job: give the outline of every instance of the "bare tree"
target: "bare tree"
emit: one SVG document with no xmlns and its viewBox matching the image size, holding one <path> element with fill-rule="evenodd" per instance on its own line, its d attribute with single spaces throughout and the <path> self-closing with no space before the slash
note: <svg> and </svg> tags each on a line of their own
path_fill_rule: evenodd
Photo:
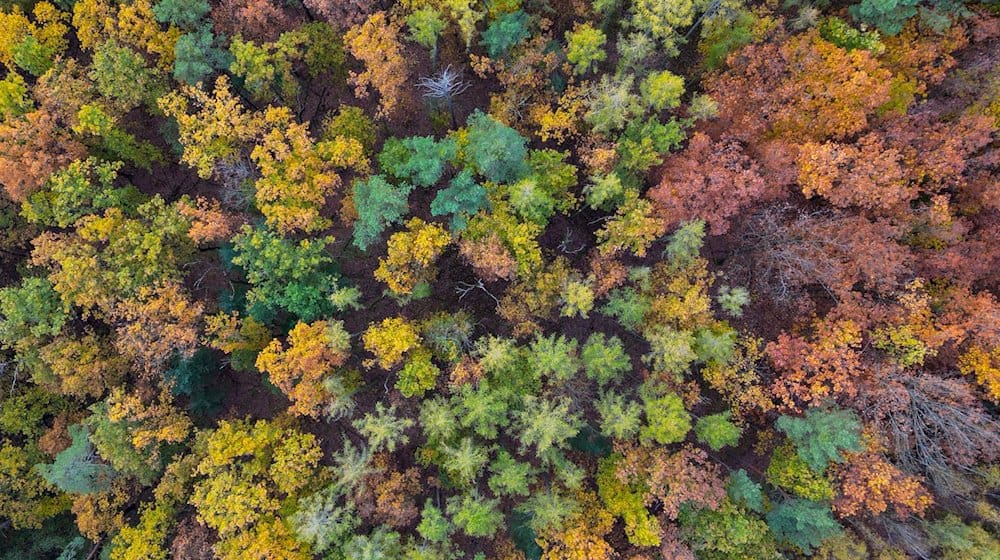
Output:
<svg viewBox="0 0 1000 560">
<path fill-rule="evenodd" d="M 453 128 L 457 128 L 457 122 L 454 111 L 454 98 L 466 91 L 472 84 L 463 80 L 461 72 L 454 70 L 450 65 L 434 75 L 422 78 L 417 84 L 424 92 L 423 97 L 439 102 L 443 102 L 447 106 L 451 119 Z"/>
</svg>

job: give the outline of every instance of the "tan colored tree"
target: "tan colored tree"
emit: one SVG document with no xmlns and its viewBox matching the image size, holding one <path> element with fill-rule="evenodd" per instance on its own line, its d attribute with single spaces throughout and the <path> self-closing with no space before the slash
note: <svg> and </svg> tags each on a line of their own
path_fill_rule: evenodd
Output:
<svg viewBox="0 0 1000 560">
<path fill-rule="evenodd" d="M 129 358 L 148 375 L 162 371 L 174 356 L 190 357 L 197 348 L 203 312 L 203 304 L 191 300 L 179 283 L 168 282 L 154 287 L 141 287 L 136 297 L 121 302 L 115 309 L 113 315 L 118 323 L 116 345 L 121 354 Z"/>
</svg>

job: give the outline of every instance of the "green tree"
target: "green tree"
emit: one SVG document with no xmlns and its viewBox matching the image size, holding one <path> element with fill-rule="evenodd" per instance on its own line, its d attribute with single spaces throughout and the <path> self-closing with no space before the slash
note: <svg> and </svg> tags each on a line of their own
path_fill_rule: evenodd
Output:
<svg viewBox="0 0 1000 560">
<path fill-rule="evenodd" d="M 523 396 L 524 408 L 515 413 L 522 453 L 534 446 L 535 456 L 545 456 L 548 451 L 563 448 L 580 430 L 582 423 L 578 415 L 570 412 L 570 402 L 566 398 L 555 400 L 536 397 L 532 395 Z"/>
<path fill-rule="evenodd" d="M 311 322 L 329 313 L 331 306 L 328 298 L 335 285 L 335 278 L 330 271 L 333 261 L 326 249 L 327 244 L 334 242 L 332 237 L 304 239 L 296 243 L 266 229 L 244 226 L 240 234 L 233 238 L 234 250 L 232 262 L 243 269 L 252 288 L 247 295 L 250 315 L 265 323 L 277 310 L 285 310 L 306 322 Z"/>
<path fill-rule="evenodd" d="M 467 119 L 467 144 L 464 148 L 465 153 L 480 174 L 490 181 L 498 183 L 508 183 L 516 181 L 526 175 L 529 170 L 527 163 L 527 140 L 515 130 L 497 121 L 488 115 L 476 110 Z"/>
<path fill-rule="evenodd" d="M 469 217 L 489 207 L 486 189 L 474 181 L 472 170 L 466 168 L 453 177 L 447 188 L 439 190 L 431 204 L 430 209 L 433 216 L 451 215 L 449 227 L 452 232 L 458 232 L 463 230 L 467 227 Z"/>
<path fill-rule="evenodd" d="M 918 6 L 921 0 L 862 0 L 858 3 L 849 7 L 849 12 L 854 19 L 862 23 L 873 26 L 886 35 L 893 36 L 901 31 L 906 21 L 918 14 Z"/>
<path fill-rule="evenodd" d="M 437 48 L 438 38 L 440 34 L 446 27 L 446 21 L 441 17 L 441 13 L 432 7 L 428 6 L 415 10 L 407 16 L 406 21 L 410 31 L 410 36 L 415 42 L 431 51 L 431 61 L 437 61 Z"/>
<path fill-rule="evenodd" d="M 686 330 L 677 330 L 664 326 L 658 326 L 645 336 L 650 344 L 650 352 L 643 357 L 643 361 L 649 365 L 656 372 L 667 373 L 677 375 L 683 374 L 698 357 L 695 351 L 696 339 L 694 334 Z"/>
<path fill-rule="evenodd" d="M 774 539 L 763 520 L 756 516 L 748 514 L 729 500 L 725 500 L 718 509 L 706 508 L 697 509 L 687 506 L 682 506 L 678 520 L 681 527 L 681 535 L 700 558 L 716 560 L 734 560 L 776 558 L 780 557 L 776 549 Z"/>
<path fill-rule="evenodd" d="M 377 139 L 375 125 L 373 121 L 365 115 L 364 110 L 358 107 L 341 104 L 336 113 L 330 116 L 324 121 L 320 138 L 324 141 L 331 141 L 341 137 L 357 140 L 363 146 L 365 154 L 370 154 L 374 148 Z"/>
<path fill-rule="evenodd" d="M 342 549 L 342 557 L 360 560 L 395 560 L 402 557 L 403 552 L 400 534 L 383 526 L 378 526 L 369 534 L 356 534 L 345 543 Z"/>
<path fill-rule="evenodd" d="M 353 425 L 367 439 L 369 448 L 375 452 L 384 449 L 390 453 L 394 451 L 399 444 L 406 445 L 409 441 L 409 436 L 404 433 L 414 425 L 414 419 L 397 416 L 396 406 L 391 406 L 386 409 L 382 403 L 378 401 L 374 411 L 355 421 Z"/>
<path fill-rule="evenodd" d="M 562 494 L 551 487 L 546 491 L 536 492 L 518 506 L 515 510 L 528 514 L 531 518 L 530 525 L 535 534 L 544 534 L 551 531 L 562 529 L 568 520 L 579 513 L 580 505 L 576 500 L 569 496 Z"/>
<path fill-rule="evenodd" d="M 65 492 L 73 494 L 89 494 L 103 491 L 109 488 L 116 474 L 110 466 L 102 462 L 89 438 L 89 431 L 84 425 L 74 424 L 68 430 L 73 443 L 58 454 L 52 464 L 40 464 L 36 468 L 49 483 Z"/>
<path fill-rule="evenodd" d="M 388 183 L 382 175 L 374 175 L 363 181 L 356 181 L 353 186 L 353 201 L 359 217 L 354 225 L 354 244 L 363 251 L 376 241 L 382 233 L 389 225 L 399 223 L 404 215 L 409 211 L 408 196 L 413 187 L 405 183 L 397 186 Z"/>
<path fill-rule="evenodd" d="M 396 387 L 407 398 L 422 396 L 425 392 L 434 388 L 441 370 L 432 362 L 430 350 L 420 348 L 411 352 L 399 373 Z"/>
<path fill-rule="evenodd" d="M 33 76 L 40 76 L 49 70 L 52 66 L 56 57 L 59 53 L 59 45 L 42 43 L 32 35 L 28 35 L 11 47 L 11 54 L 16 65 Z"/>
<path fill-rule="evenodd" d="M 448 476 L 449 481 L 460 487 L 471 488 L 489 460 L 489 455 L 486 448 L 476 443 L 472 437 L 464 437 L 455 445 L 443 445 L 440 450 Z"/>
<path fill-rule="evenodd" d="M 640 442 L 644 445 L 650 445 L 654 443 L 662 445 L 683 441 L 691 429 L 691 416 L 684 407 L 681 397 L 674 393 L 668 393 L 661 395 L 656 395 L 656 390 L 643 386 L 643 400 L 646 416 L 646 425 L 640 430 Z"/>
<path fill-rule="evenodd" d="M 463 495 L 450 497 L 447 502 L 447 511 L 455 525 L 468 535 L 472 537 L 492 537 L 500 527 L 503 522 L 503 515 L 499 509 L 500 499 L 491 499 L 483 497 L 476 490 Z"/>
<path fill-rule="evenodd" d="M 492 22 L 482 34 L 482 40 L 480 44 L 485 47 L 490 58 L 496 59 L 506 55 L 512 48 L 531 35 L 528 28 L 529 18 L 528 14 L 522 10 L 513 12 L 504 14 Z"/>
<path fill-rule="evenodd" d="M 707 416 L 698 419 L 695 426 L 695 432 L 699 441 L 707 445 L 715 452 L 727 446 L 735 446 L 739 441 L 742 432 L 741 428 L 731 421 L 731 411 L 726 411 L 721 413 Z"/>
<path fill-rule="evenodd" d="M 657 111 L 677 108 L 680 104 L 680 99 L 684 92 L 684 79 L 666 70 L 649 74 L 640 85 L 640 91 L 643 98 L 650 107 Z"/>
<path fill-rule="evenodd" d="M 290 524 L 298 539 L 311 547 L 313 554 L 322 554 L 348 540 L 354 534 L 361 521 L 356 516 L 354 504 L 349 501 L 343 505 L 339 505 L 343 494 L 343 488 L 337 485 L 329 485 L 299 500 L 295 511 L 289 518 Z"/>
<path fill-rule="evenodd" d="M 153 6 L 153 15 L 158 22 L 173 25 L 181 29 L 189 31 L 196 29 L 202 24 L 206 15 L 210 12 L 211 8 L 207 0 L 161 0 Z"/>
<path fill-rule="evenodd" d="M 495 458 L 489 465 L 490 475 L 488 481 L 489 488 L 498 496 L 529 496 L 530 488 L 536 478 L 536 471 L 530 463 L 517 461 L 511 454 L 504 449 L 500 449 Z"/>
<path fill-rule="evenodd" d="M 817 473 L 824 473 L 830 461 L 839 463 L 844 461 L 841 451 L 861 451 L 860 423 L 853 411 L 838 409 L 811 409 L 801 418 L 782 416 L 776 421 L 776 427 L 787 435 L 795 445 L 799 456 Z"/>
<path fill-rule="evenodd" d="M 764 512 L 764 498 L 761 485 L 751 479 L 744 469 L 739 469 L 730 474 L 726 487 L 727 495 L 734 503 L 743 505 L 752 511 L 759 513 Z"/>
<path fill-rule="evenodd" d="M 609 437 L 626 441 L 631 440 L 640 429 L 642 425 L 641 421 L 643 410 L 638 402 L 628 399 L 624 395 L 611 391 L 603 393 L 595 405 L 600 417 L 600 423 L 601 433 Z"/>
<path fill-rule="evenodd" d="M 7 287 L 0 289 L 0 345 L 10 348 L 17 346 L 20 342 L 28 343 L 33 340 L 59 334 L 67 318 L 58 294 L 49 279 L 36 277 L 21 278 L 20 285 Z"/>
<path fill-rule="evenodd" d="M 624 346 L 617 336 L 606 337 L 603 333 L 592 333 L 583 346 L 580 355 L 586 375 L 591 379 L 597 381 L 600 386 L 619 381 L 623 375 L 631 370 L 631 361 L 629 356 L 625 351 Z"/>
<path fill-rule="evenodd" d="M 653 117 L 643 120 L 635 119 L 628 123 L 623 134 L 619 139 L 618 148 L 619 161 L 618 168 L 623 171 L 634 174 L 640 174 L 661 163 L 664 155 L 671 150 L 676 149 L 684 140 L 686 136 L 683 125 L 674 118 L 664 123 Z"/>
<path fill-rule="evenodd" d="M 229 67 L 231 59 L 229 52 L 220 47 L 221 39 L 213 34 L 209 25 L 203 25 L 197 29 L 180 36 L 174 46 L 175 57 L 173 75 L 176 80 L 186 84 L 193 85 L 203 81 L 215 71 Z"/>
<path fill-rule="evenodd" d="M 536 374 L 547 378 L 556 383 L 563 383 L 573 378 L 580 369 L 580 361 L 578 355 L 578 344 L 575 339 L 555 334 L 544 336 L 539 334 L 529 347 L 527 358 L 535 368 Z"/>
<path fill-rule="evenodd" d="M 52 227 L 67 228 L 85 215 L 97 213 L 107 208 L 116 207 L 133 212 L 143 198 L 138 190 L 130 185 L 119 187 L 113 186 L 123 165 L 119 162 L 103 162 L 95 158 L 89 158 L 85 160 L 72 162 L 68 167 L 53 174 L 47 182 L 44 189 L 36 192 L 23 204 L 22 213 L 30 222 Z"/>
<path fill-rule="evenodd" d="M 113 102 L 120 111 L 126 112 L 144 103 L 151 104 L 164 90 L 163 82 L 158 74 L 146 66 L 145 59 L 138 53 L 126 46 L 121 46 L 112 38 L 97 47 L 94 52 L 89 76 L 94 82 L 98 92 Z"/>
<path fill-rule="evenodd" d="M 604 74 L 592 89 L 588 111 L 584 116 L 585 121 L 593 128 L 594 132 L 607 135 L 622 129 L 627 124 L 644 112 L 641 100 L 633 91 L 634 80 L 633 76 L 615 77 Z"/>
<path fill-rule="evenodd" d="M 461 425 L 466 428 L 471 428 L 481 437 L 488 439 L 495 439 L 498 434 L 498 429 L 507 426 L 509 422 L 507 401 L 499 392 L 491 389 L 488 383 L 479 382 L 474 388 L 471 384 L 463 384 L 459 390 L 458 401 L 461 406 L 460 419 Z"/>
<path fill-rule="evenodd" d="M 454 529 L 452 525 L 439 508 L 434 505 L 432 500 L 428 499 L 425 504 L 421 513 L 421 520 L 417 527 L 417 532 L 423 538 L 432 542 L 441 543 L 447 542 Z"/>
<path fill-rule="evenodd" d="M 420 137 L 413 136 L 401 140 L 394 138 L 387 140 L 378 158 L 383 171 L 398 179 L 405 180 L 418 187 L 429 187 L 435 185 L 444 173 L 446 164 L 456 157 L 456 144 L 453 139 L 447 138 L 437 142 L 432 136 Z"/>
<path fill-rule="evenodd" d="M 567 49 L 566 56 L 568 61 L 574 65 L 574 73 L 582 75 L 587 73 L 594 65 L 606 59 L 607 54 L 605 50 L 606 35 L 599 29 L 595 28 L 588 23 L 576 26 L 573 30 L 566 32 Z"/>
<path fill-rule="evenodd" d="M 771 530 L 778 539 L 788 542 L 802 550 L 806 555 L 811 554 L 813 548 L 820 546 L 827 539 L 838 536 L 842 533 L 842 528 L 833 517 L 829 504 L 796 498 L 792 498 L 779 503 L 766 514 L 767 523 Z"/>
<path fill-rule="evenodd" d="M 23 115 L 33 110 L 34 106 L 33 100 L 29 94 L 27 85 L 22 76 L 16 72 L 8 72 L 5 78 L 0 81 L 0 123 L 2 123 Z"/>
</svg>

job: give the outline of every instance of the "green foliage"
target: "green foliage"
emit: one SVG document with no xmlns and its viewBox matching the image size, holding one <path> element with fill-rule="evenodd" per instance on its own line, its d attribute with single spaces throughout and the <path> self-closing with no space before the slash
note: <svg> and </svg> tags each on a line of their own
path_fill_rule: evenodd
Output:
<svg viewBox="0 0 1000 560">
<path fill-rule="evenodd" d="M 695 426 L 695 433 L 699 441 L 707 445 L 714 451 L 718 451 L 724 447 L 737 445 L 742 432 L 741 428 L 731 421 L 731 411 L 726 411 L 721 413 L 707 416 L 698 419 Z"/>
<path fill-rule="evenodd" d="M 641 83 L 640 90 L 643 98 L 650 107 L 657 111 L 677 108 L 680 104 L 680 99 L 684 92 L 684 78 L 674 74 L 667 70 L 650 73 Z"/>
<path fill-rule="evenodd" d="M 442 445 L 440 450 L 449 481 L 458 487 L 472 487 L 488 461 L 489 455 L 486 448 L 476 443 L 472 437 L 464 437 L 455 445 Z"/>
<path fill-rule="evenodd" d="M 278 100 L 290 105 L 297 99 L 300 88 L 298 81 L 293 73 L 293 63 L 299 58 L 307 37 L 300 33 L 283 33 L 277 42 L 258 45 L 251 41 L 245 41 L 238 34 L 229 45 L 232 59 L 229 69 L 233 75 L 243 79 L 244 85 L 254 99 L 261 103 L 268 103 Z"/>
<path fill-rule="evenodd" d="M 716 323 L 710 327 L 698 329 L 695 334 L 695 353 L 700 361 L 712 364 L 724 365 L 730 362 L 734 354 L 737 341 L 737 335 L 736 331 L 724 323 Z"/>
<path fill-rule="evenodd" d="M 536 478 L 536 471 L 529 463 L 517 461 L 513 456 L 504 449 L 500 449 L 495 458 L 489 465 L 490 475 L 488 481 L 489 488 L 498 496 L 529 496 L 530 488 Z"/>
<path fill-rule="evenodd" d="M 567 520 L 579 512 L 580 504 L 573 498 L 562 494 L 551 487 L 546 491 L 533 493 L 530 497 L 519 505 L 516 509 L 531 516 L 530 526 L 538 534 L 544 534 L 548 532 L 560 529 L 564 526 Z"/>
<path fill-rule="evenodd" d="M 114 469 L 100 461 L 89 438 L 89 432 L 86 426 L 76 423 L 67 429 L 72 440 L 72 444 L 58 454 L 52 464 L 40 464 L 36 468 L 49 483 L 65 492 L 73 494 L 89 494 L 103 491 L 109 488 L 115 476 Z"/>
<path fill-rule="evenodd" d="M 406 21 L 410 31 L 410 37 L 420 45 L 432 51 L 432 60 L 436 58 L 438 37 L 446 27 L 446 21 L 441 17 L 441 13 L 432 7 L 427 6 L 419 9 L 415 10 L 407 16 Z"/>
<path fill-rule="evenodd" d="M 439 190 L 430 207 L 432 216 L 451 214 L 450 227 L 451 232 L 463 231 L 467 226 L 469 217 L 489 207 L 486 189 L 474 181 L 471 170 L 464 169 L 450 180 L 449 187 Z"/>
<path fill-rule="evenodd" d="M 532 395 L 524 395 L 524 409 L 515 413 L 522 453 L 530 447 L 534 447 L 536 456 L 543 456 L 551 449 L 564 448 L 567 444 L 568 440 L 576 435 L 582 425 L 580 418 L 574 413 L 570 413 L 570 401 L 566 399 L 553 400 L 536 397 Z"/>
<path fill-rule="evenodd" d="M 696 12 L 708 7 L 708 2 L 701 0 L 690 0 L 682 2 L 663 2 L 659 0 L 633 0 L 631 10 L 631 23 L 634 28 L 647 32 L 659 41 L 668 55 L 673 56 L 678 53 L 678 45 L 685 40 L 679 33 L 693 24 Z"/>
<path fill-rule="evenodd" d="M 840 451 L 861 451 L 860 430 L 861 426 L 854 412 L 849 410 L 835 409 L 811 409 L 801 418 L 782 416 L 776 421 L 776 427 L 787 435 L 795 445 L 799 456 L 814 472 L 823 473 L 831 461 L 840 463 L 844 461 Z"/>
<path fill-rule="evenodd" d="M 498 508 L 500 499 L 487 499 L 475 491 L 459 496 L 453 496 L 447 500 L 447 511 L 455 525 L 468 535 L 472 537 L 492 537 L 499 528 L 503 521 L 503 515 Z"/>
<path fill-rule="evenodd" d="M 107 403 L 101 402 L 91 406 L 92 415 L 83 422 L 89 431 L 89 438 L 99 456 L 112 466 L 117 473 L 134 477 L 143 485 L 150 485 L 162 468 L 162 464 L 157 446 L 152 444 L 141 450 L 136 448 L 132 442 L 132 430 L 137 424 L 126 420 L 114 420 L 109 415 Z"/>
<path fill-rule="evenodd" d="M 555 214 L 556 200 L 538 184 L 535 176 L 531 176 L 508 186 L 507 192 L 511 208 L 515 211 L 520 218 L 543 227 L 547 226 L 549 219 Z"/>
<path fill-rule="evenodd" d="M 50 44 L 44 44 L 36 39 L 33 35 L 29 35 L 10 48 L 16 65 L 33 76 L 40 76 L 51 68 L 58 53 L 57 45 Z"/>
<path fill-rule="evenodd" d="M 768 482 L 775 486 L 786 489 L 803 498 L 814 500 L 831 500 L 835 492 L 829 479 L 813 471 L 809 466 L 795 451 L 791 445 L 786 444 L 774 449 L 766 474 Z"/>
<path fill-rule="evenodd" d="M 375 125 L 373 121 L 368 117 L 360 107 L 345 105 L 340 105 L 336 113 L 324 121 L 320 140 L 331 141 L 339 137 L 343 137 L 357 140 L 364 149 L 365 153 L 371 153 L 374 148 L 377 139 Z"/>
<path fill-rule="evenodd" d="M 22 215 L 32 223 L 67 228 L 85 215 L 97 213 L 106 208 L 116 207 L 133 212 L 143 198 L 140 192 L 130 185 L 118 188 L 114 186 L 118 173 L 122 166 L 120 162 L 103 162 L 95 158 L 89 158 L 85 160 L 72 162 L 68 167 L 53 174 L 46 183 L 46 188 L 33 194 L 23 205 Z"/>
<path fill-rule="evenodd" d="M 163 85 L 157 74 L 146 66 L 145 59 L 138 53 L 126 46 L 120 46 L 113 38 L 101 44 L 95 49 L 89 76 L 94 82 L 98 92 L 115 103 L 122 111 L 127 111 L 145 103 L 152 103 L 162 91 Z"/>
<path fill-rule="evenodd" d="M 313 321 L 329 313 L 331 307 L 329 296 L 335 284 L 331 269 L 333 261 L 326 249 L 327 245 L 333 241 L 332 237 L 304 239 L 296 243 L 266 229 L 244 226 L 240 234 L 233 238 L 234 249 L 233 264 L 240 266 L 246 273 L 247 279 L 252 286 L 247 295 L 251 316 L 263 322 L 277 310 L 285 310 L 306 322 Z"/>
<path fill-rule="evenodd" d="M 696 341 L 695 335 L 689 331 L 683 330 L 677 330 L 663 326 L 659 326 L 647 333 L 646 337 L 650 345 L 650 352 L 643 356 L 643 360 L 657 373 L 667 373 L 678 375 L 685 373 L 698 356 L 695 351 Z"/>
<path fill-rule="evenodd" d="M 430 136 L 425 137 L 410 137 L 400 140 L 393 138 L 387 140 L 378 158 L 383 170 L 396 178 L 406 180 L 419 187 L 431 187 L 439 181 L 444 172 L 446 164 L 456 157 L 456 142 L 448 138 L 436 141 Z"/>
<path fill-rule="evenodd" d="M 641 419 L 643 410 L 638 402 L 628 399 L 624 395 L 609 391 L 602 394 L 596 404 L 596 408 L 601 419 L 601 432 L 610 437 L 627 441 L 632 439 L 639 430 L 642 424 Z"/>
<path fill-rule="evenodd" d="M 163 157 L 159 150 L 151 143 L 139 140 L 119 126 L 115 122 L 99 105 L 89 104 L 82 106 L 77 116 L 78 124 L 73 127 L 74 132 L 86 136 L 96 136 L 100 141 L 94 152 L 105 159 L 112 160 L 122 160 L 148 170 L 154 161 L 162 161 Z M 139 198 L 139 194 L 136 190 L 132 198 Z"/>
<path fill-rule="evenodd" d="M 923 364 L 926 358 L 935 353 L 917 335 L 912 326 L 904 325 L 879 329 L 872 332 L 872 342 L 874 346 L 890 355 L 900 366 L 904 368 Z"/>
<path fill-rule="evenodd" d="M 482 40 L 480 44 L 485 47 L 490 58 L 496 59 L 505 55 L 515 46 L 531 35 L 528 28 L 529 16 L 523 10 L 504 14 L 491 23 L 482 34 Z"/>
<path fill-rule="evenodd" d="M 423 400 L 419 414 L 419 423 L 430 446 L 436 446 L 443 442 L 451 440 L 458 430 L 458 420 L 456 408 L 451 402 L 440 397 Z"/>
<path fill-rule="evenodd" d="M 409 210 L 408 196 L 413 187 L 405 183 L 397 186 L 388 183 L 382 175 L 374 175 L 363 181 L 355 181 L 353 188 L 353 199 L 359 217 L 354 225 L 354 245 L 363 250 L 367 250 L 370 245 L 375 242 L 389 225 L 399 223 Z"/>
<path fill-rule="evenodd" d="M 497 121 L 488 115 L 476 110 L 467 119 L 467 145 L 462 149 L 478 172 L 488 180 L 497 183 L 508 183 L 516 181 L 528 173 L 526 139 L 515 130 Z"/>
<path fill-rule="evenodd" d="M 47 278 L 27 277 L 22 279 L 19 286 L 11 286 L 0 289 L 0 345 L 10 348 L 27 339 L 58 335 L 67 319 L 58 294 L 54 291 L 52 283 Z"/>
<path fill-rule="evenodd" d="M 658 546 L 660 542 L 660 526 L 656 517 L 650 514 L 644 501 L 645 488 L 640 487 L 636 484 L 627 484 L 618 478 L 616 474 L 617 464 L 622 458 L 620 454 L 614 454 L 600 460 L 597 475 L 598 494 L 608 511 L 624 521 L 626 535 L 630 543 L 637 546 Z"/>
<path fill-rule="evenodd" d="M 718 509 L 705 508 L 697 509 L 682 505 L 679 517 L 682 538 L 687 542 L 700 558 L 708 560 L 720 560 L 767 559 L 780 557 L 777 552 L 773 538 L 764 522 L 758 517 L 748 514 L 728 500 L 724 500 Z"/>
<path fill-rule="evenodd" d="M 22 77 L 16 72 L 8 72 L 5 78 L 0 81 L 0 123 L 8 121 L 15 117 L 18 117 L 27 113 L 33 109 L 34 104 L 29 94 L 27 85 Z"/>
<path fill-rule="evenodd" d="M 597 381 L 600 386 L 619 381 L 623 375 L 631 370 L 631 361 L 620 339 L 616 336 L 607 337 L 602 333 L 594 333 L 589 336 L 582 349 L 581 358 L 585 372 L 589 378 Z"/>
<path fill-rule="evenodd" d="M 336 545 L 347 541 L 354 533 L 360 523 L 352 503 L 348 501 L 345 505 L 339 505 L 344 490 L 336 485 L 329 485 L 299 500 L 295 511 L 289 518 L 289 522 L 298 540 L 308 545 L 314 554 L 322 554 Z"/>
<path fill-rule="evenodd" d="M 417 349 L 409 354 L 396 382 L 396 387 L 407 398 L 422 396 L 425 392 L 435 387 L 437 378 L 441 371 L 431 360 L 431 351 L 424 349 Z"/>
<path fill-rule="evenodd" d="M 987 560 L 997 558 L 1000 553 L 1000 541 L 989 531 L 978 523 L 965 524 L 957 515 L 949 513 L 940 520 L 927 524 L 927 531 L 932 543 L 940 550 L 940 560 Z"/>
<path fill-rule="evenodd" d="M 720 68 L 724 65 L 729 54 L 753 42 L 755 38 L 755 29 L 759 24 L 760 18 L 750 10 L 740 9 L 732 19 L 723 17 L 713 18 L 704 23 L 698 48 L 703 56 L 702 64 L 709 70 L 714 70 Z"/>
<path fill-rule="evenodd" d="M 327 73 L 336 82 L 342 82 L 346 77 L 345 66 L 347 58 L 341 34 L 331 24 L 324 21 L 317 21 L 304 24 L 288 36 L 302 35 L 301 40 L 304 44 L 304 51 L 301 55 L 313 79 Z"/>
<path fill-rule="evenodd" d="M 153 13 L 156 20 L 161 23 L 169 24 L 188 31 L 193 30 L 200 26 L 211 8 L 207 0 L 161 0 L 153 6 Z"/>
<path fill-rule="evenodd" d="M 585 74 L 594 66 L 606 59 L 607 54 L 605 50 L 606 36 L 602 30 L 593 27 L 589 22 L 576 27 L 572 30 L 566 32 L 567 49 L 566 54 L 567 60 L 574 65 L 574 73 L 581 75 Z"/>
<path fill-rule="evenodd" d="M 616 289 L 611 292 L 605 305 L 600 309 L 601 313 L 615 318 L 625 328 L 634 332 L 640 330 L 646 315 L 652 307 L 649 297 L 630 287 Z"/>
<path fill-rule="evenodd" d="M 624 202 L 624 194 L 626 187 L 622 182 L 620 176 L 616 173 L 608 173 L 591 178 L 584 188 L 585 199 L 586 203 L 591 209 L 607 211 L 613 211 Z"/>
<path fill-rule="evenodd" d="M 687 266 L 699 257 L 704 242 L 705 230 L 705 223 L 702 219 L 685 223 L 672 234 L 664 253 L 675 266 L 682 267 Z"/>
<path fill-rule="evenodd" d="M 560 295 L 563 305 L 559 316 L 570 317 L 579 316 L 586 319 L 589 313 L 593 308 L 594 304 L 594 292 L 588 283 L 584 282 L 571 280 L 564 286 Z"/>
<path fill-rule="evenodd" d="M 227 49 L 220 48 L 221 39 L 213 35 L 209 25 L 203 25 L 196 30 L 185 34 L 179 37 L 174 47 L 175 60 L 173 74 L 174 78 L 183 83 L 192 85 L 203 81 L 215 71 L 229 67 L 231 57 Z"/>
<path fill-rule="evenodd" d="M 657 397 L 654 389 L 650 389 L 648 385 L 644 385 L 642 390 L 647 423 L 640 431 L 640 442 L 644 445 L 652 445 L 654 442 L 661 445 L 676 443 L 684 440 L 691 429 L 691 416 L 684 407 L 682 398 L 674 393 L 667 393 Z"/>
<path fill-rule="evenodd" d="M 591 92 L 589 108 L 583 119 L 599 134 L 610 134 L 623 128 L 639 115 L 643 114 L 643 105 L 641 100 L 633 91 L 634 80 L 633 76 L 613 77 L 604 74 Z"/>
<path fill-rule="evenodd" d="M 799 548 L 807 555 L 811 553 L 814 548 L 819 546 L 827 539 L 837 536 L 842 533 L 842 528 L 833 517 L 828 504 L 795 498 L 791 498 L 780 503 L 766 514 L 767 523 L 774 535 L 780 540 L 786 541 Z"/>
<path fill-rule="evenodd" d="M 675 119 L 671 119 L 664 124 L 654 117 L 644 120 L 635 119 L 629 122 L 618 142 L 619 168 L 629 173 L 640 174 L 661 163 L 664 155 L 668 152 L 679 147 L 686 137 L 683 125 Z"/>
<path fill-rule="evenodd" d="M 842 48 L 849 50 L 861 49 L 870 51 L 874 54 L 880 54 L 885 48 L 880 39 L 879 33 L 875 30 L 867 31 L 861 31 L 851 26 L 841 18 L 833 16 L 825 19 L 819 27 L 820 35 L 826 40 Z"/>
<path fill-rule="evenodd" d="M 470 346 L 474 326 L 471 315 L 463 311 L 455 313 L 440 312 L 423 321 L 421 325 L 421 332 L 424 343 L 433 353 L 436 358 L 449 362 L 458 362 Z"/>
<path fill-rule="evenodd" d="M 862 0 L 857 4 L 850 6 L 849 12 L 854 19 L 862 23 L 873 26 L 886 35 L 893 36 L 901 31 L 906 21 L 917 14 L 917 6 L 921 0 Z"/>
<path fill-rule="evenodd" d="M 529 347 L 529 352 L 526 357 L 532 364 L 538 375 L 544 376 L 556 383 L 565 382 L 572 378 L 580 369 L 580 363 L 577 353 L 578 345 L 576 339 L 568 339 L 561 335 L 552 334 L 546 337 L 538 335 Z"/>
<path fill-rule="evenodd" d="M 172 366 L 163 373 L 164 382 L 168 384 L 175 395 L 185 395 L 189 397 L 189 408 L 193 413 L 206 414 L 215 411 L 222 404 L 222 396 L 220 392 L 209 388 L 210 382 L 218 375 L 221 368 L 214 355 L 207 348 L 199 348 L 192 356 L 184 358 L 178 357 Z"/>
<path fill-rule="evenodd" d="M 727 495 L 734 503 L 742 505 L 757 513 L 762 513 L 764 509 L 764 498 L 761 485 L 751 479 L 744 469 L 740 469 L 731 473 L 728 479 L 726 487 Z"/>
<path fill-rule="evenodd" d="M 461 406 L 460 419 L 461 425 L 466 428 L 471 428 L 481 437 L 488 439 L 495 439 L 498 434 L 498 428 L 506 427 L 509 422 L 507 401 L 499 392 L 490 389 L 489 384 L 480 382 L 475 388 L 468 384 L 462 385 L 458 394 L 458 400 Z"/>
<path fill-rule="evenodd" d="M 749 303 L 750 299 L 749 291 L 743 287 L 735 287 L 721 286 L 716 300 L 722 309 L 734 317 L 741 317 L 743 313 L 743 308 Z"/>
<path fill-rule="evenodd" d="M 377 402 L 374 412 L 365 414 L 363 418 L 354 421 L 353 425 L 367 440 L 369 448 L 373 453 L 383 449 L 391 453 L 401 444 L 405 446 L 409 441 L 409 436 L 404 433 L 415 424 L 414 419 L 398 416 L 395 405 L 386 408 L 383 403 Z"/>
<path fill-rule="evenodd" d="M 429 541 L 439 543 L 447 542 L 453 530 L 453 526 L 443 514 L 441 510 L 433 504 L 433 500 L 427 499 L 421 513 L 421 520 L 416 529 L 419 535 L 423 538 Z"/>
<path fill-rule="evenodd" d="M 378 526 L 369 534 L 356 534 L 345 543 L 342 549 L 342 557 L 354 560 L 395 560 L 402 557 L 403 549 L 400 541 L 401 537 L 398 532 L 390 530 L 384 526 Z"/>
</svg>

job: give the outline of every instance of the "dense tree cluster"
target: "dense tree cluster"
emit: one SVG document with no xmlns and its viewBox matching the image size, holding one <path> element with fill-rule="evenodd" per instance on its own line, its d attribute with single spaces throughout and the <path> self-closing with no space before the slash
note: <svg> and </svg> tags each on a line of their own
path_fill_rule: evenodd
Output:
<svg viewBox="0 0 1000 560">
<path fill-rule="evenodd" d="M 984 560 L 998 558 L 1000 429 L 1000 21 L 995 3 L 894 0 L 760 2 L 692 0 L 413 0 L 375 3 L 369 0 L 0 0 L 0 560 L 313 560 L 775 560 L 783 558 Z"/>
</svg>

